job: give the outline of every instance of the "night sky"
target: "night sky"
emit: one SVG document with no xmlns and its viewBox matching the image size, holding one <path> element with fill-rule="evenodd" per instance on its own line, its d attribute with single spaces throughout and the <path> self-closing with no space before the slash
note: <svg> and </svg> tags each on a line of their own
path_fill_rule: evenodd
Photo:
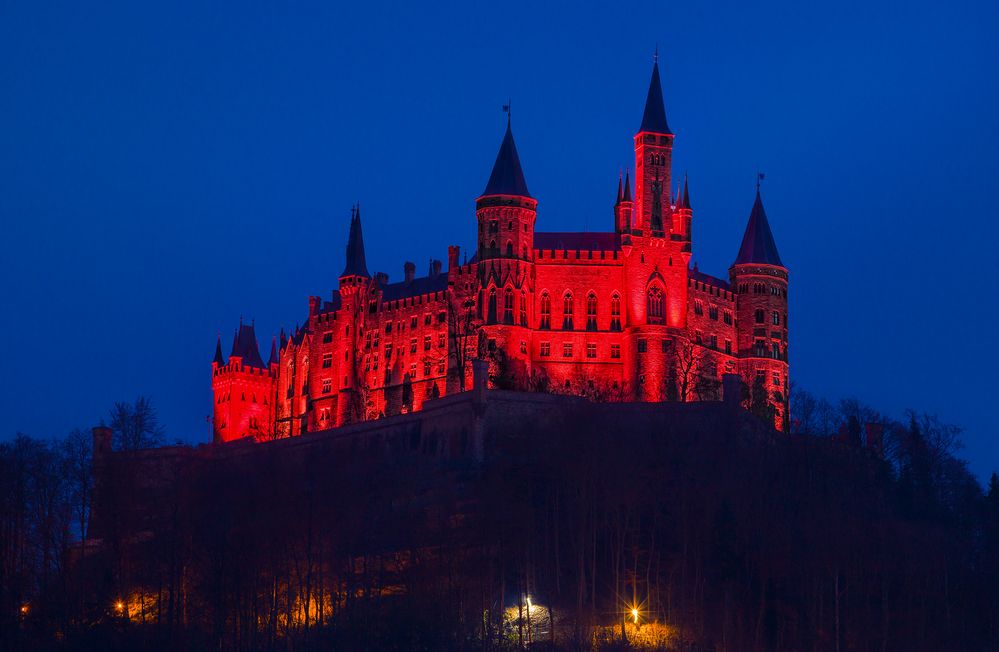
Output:
<svg viewBox="0 0 999 652">
<path fill-rule="evenodd" d="M 98 423 L 114 401 L 152 395 L 171 440 L 209 440 L 210 362 L 219 331 L 227 346 L 240 317 L 255 319 L 265 357 L 272 335 L 305 319 L 308 294 L 331 295 L 341 271 L 351 203 L 361 202 L 369 269 L 401 278 L 403 260 L 415 260 L 420 273 L 451 244 L 474 247 L 474 199 L 484 187 L 507 120 L 500 107 L 512 97 L 514 130 L 531 193 L 539 199 L 538 230 L 610 230 L 619 169 L 633 163 L 632 136 L 639 125 L 655 47 L 658 42 L 669 122 L 676 135 L 673 173 L 689 172 L 694 218 L 694 259 L 704 271 L 726 279 L 751 207 L 757 169 L 766 173 L 762 195 L 781 255 L 791 274 L 791 374 L 796 384 L 826 397 L 854 396 L 896 417 L 911 405 L 966 427 L 964 456 L 980 477 L 999 467 L 994 340 L 999 313 L 996 284 L 999 81 L 995 2 L 836 3 L 820 10 L 807 3 L 502 3 L 415 8 L 409 5 L 274 3 L 54 3 L 0 2 L 0 272 L 4 439 L 19 431 L 46 438 Z"/>
</svg>

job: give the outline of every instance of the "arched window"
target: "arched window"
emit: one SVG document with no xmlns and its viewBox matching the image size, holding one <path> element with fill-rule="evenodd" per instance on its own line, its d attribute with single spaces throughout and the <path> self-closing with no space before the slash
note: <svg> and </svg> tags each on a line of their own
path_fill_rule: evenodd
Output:
<svg viewBox="0 0 999 652">
<path fill-rule="evenodd" d="M 512 289 L 506 288 L 504 295 L 504 316 L 503 321 L 507 324 L 513 324 L 514 297 Z"/>
<path fill-rule="evenodd" d="M 654 286 L 649 289 L 647 299 L 647 321 L 651 324 L 659 324 L 663 323 L 663 294 L 659 287 Z"/>
<path fill-rule="evenodd" d="M 756 309 L 754 315 L 755 323 L 759 324 L 763 324 L 765 320 L 765 312 L 761 309 Z"/>
<path fill-rule="evenodd" d="M 526 292 L 522 290 L 520 300 L 520 311 L 519 315 L 520 325 L 524 327 L 528 327 L 527 314 L 527 297 Z"/>
<path fill-rule="evenodd" d="M 506 256 L 510 258 L 514 257 L 514 250 L 512 241 L 508 241 L 506 245 Z"/>
<path fill-rule="evenodd" d="M 572 293 L 567 291 L 564 296 L 563 303 L 563 330 L 573 330 L 573 298 Z"/>
<path fill-rule="evenodd" d="M 547 330 L 551 328 L 551 300 L 547 291 L 542 293 L 540 304 L 540 319 L 539 328 Z"/>
<path fill-rule="evenodd" d="M 492 324 L 496 323 L 496 314 L 497 308 L 496 301 L 497 301 L 495 288 L 491 288 L 489 292 L 487 315 L 487 323 Z"/>
<path fill-rule="evenodd" d="M 620 302 L 620 295 L 616 292 L 612 295 L 611 302 L 611 330 L 616 331 L 621 331 L 621 321 L 620 317 L 621 313 Z"/>
<path fill-rule="evenodd" d="M 597 298 L 594 292 L 590 292 L 587 297 L 587 316 L 586 329 L 589 331 L 597 331 Z"/>
<path fill-rule="evenodd" d="M 489 246 L 489 250 L 488 255 L 495 255 L 498 251 L 497 247 L 496 240 L 491 240 Z"/>
<path fill-rule="evenodd" d="M 523 260 L 527 260 L 528 258 L 527 248 L 525 244 L 522 247 L 521 257 Z"/>
</svg>

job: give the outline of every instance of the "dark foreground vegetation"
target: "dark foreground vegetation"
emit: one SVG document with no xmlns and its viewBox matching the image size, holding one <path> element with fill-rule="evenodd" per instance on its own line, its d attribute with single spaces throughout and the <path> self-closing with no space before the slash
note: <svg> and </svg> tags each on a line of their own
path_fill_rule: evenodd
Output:
<svg viewBox="0 0 999 652">
<path fill-rule="evenodd" d="M 91 550 L 77 543 L 91 525 L 90 433 L 75 432 L 62 442 L 21 437 L 0 446 L 0 645 L 3 649 L 440 650 L 571 649 L 649 647 L 680 650 L 919 651 L 996 649 L 999 639 L 999 485 L 995 475 L 984 491 L 956 456 L 959 430 L 915 412 L 896 422 L 850 400 L 834 406 L 799 392 L 793 400 L 794 433 L 769 435 L 741 426 L 738 418 L 715 420 L 700 428 L 615 422 L 596 409 L 582 408 L 558 423 L 518 428 L 496 444 L 484 468 L 457 460 L 428 474 L 408 450 L 378 461 L 359 455 L 332 464 L 314 455 L 279 461 L 253 455 L 237 461 L 208 461 L 169 482 L 148 524 L 130 522 L 129 502 L 139 500 L 127 467 L 109 470 L 102 545 Z M 150 405 L 118 405 L 112 417 L 117 448 L 142 448 L 163 438 Z M 882 424 L 883 454 L 870 449 L 864 424 Z"/>
</svg>

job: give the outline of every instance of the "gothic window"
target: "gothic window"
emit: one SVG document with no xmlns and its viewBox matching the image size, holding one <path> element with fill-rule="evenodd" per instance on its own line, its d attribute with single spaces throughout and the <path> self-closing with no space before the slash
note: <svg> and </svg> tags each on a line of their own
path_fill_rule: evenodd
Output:
<svg viewBox="0 0 999 652">
<path fill-rule="evenodd" d="M 497 247 L 496 240 L 491 240 L 489 246 L 489 251 L 487 252 L 489 256 L 495 255 L 498 251 Z"/>
<path fill-rule="evenodd" d="M 508 241 L 506 245 L 506 256 L 510 258 L 514 257 L 514 250 L 512 241 Z"/>
<path fill-rule="evenodd" d="M 699 300 L 695 300 L 694 305 L 694 311 L 695 315 L 703 316 L 703 303 Z"/>
<path fill-rule="evenodd" d="M 713 334 L 710 337 L 710 344 L 711 348 L 716 349 L 717 349 L 717 345 L 718 343 L 717 339 L 717 335 Z"/>
<path fill-rule="evenodd" d="M 649 289 L 647 299 L 647 321 L 651 324 L 659 324 L 663 323 L 663 294 L 659 287 L 654 286 Z"/>
<path fill-rule="evenodd" d="M 780 344 L 775 342 L 772 345 L 772 357 L 775 359 L 780 359 L 781 357 Z"/>
<path fill-rule="evenodd" d="M 527 261 L 528 257 L 527 249 L 526 245 L 522 245 L 521 258 Z"/>
<path fill-rule="evenodd" d="M 522 290 L 520 300 L 520 311 L 519 315 L 520 325 L 524 327 L 528 326 L 527 315 L 527 299 L 526 292 Z"/>
<path fill-rule="evenodd" d="M 616 331 L 621 331 L 621 323 L 620 316 L 621 312 L 620 305 L 620 295 L 616 292 L 612 295 L 611 302 L 611 330 Z"/>
<path fill-rule="evenodd" d="M 503 322 L 506 324 L 513 324 L 514 300 L 512 289 L 506 288 L 504 295 L 504 311 Z"/>
<path fill-rule="evenodd" d="M 393 349 L 393 345 L 391 342 L 387 342 L 384 351 L 385 359 L 390 361 L 392 354 Z"/>
<path fill-rule="evenodd" d="M 730 325 L 732 324 L 732 316 L 730 312 L 727 312 L 723 313 L 723 320 L 725 324 Z"/>
<path fill-rule="evenodd" d="M 417 328 L 418 324 L 418 317 L 414 315 L 414 316 L 411 317 L 410 327 L 413 328 Z"/>
<path fill-rule="evenodd" d="M 718 319 L 718 308 L 714 306 L 709 306 L 709 318 L 715 321 L 719 320 Z"/>
<path fill-rule="evenodd" d="M 431 361 L 425 359 L 424 364 L 424 376 L 426 377 L 430 375 L 432 366 Z"/>
<path fill-rule="evenodd" d="M 498 233 L 499 230 L 498 225 L 498 221 L 494 220 L 489 223 L 489 233 Z"/>
<path fill-rule="evenodd" d="M 430 335 L 426 335 L 425 337 L 424 335 L 424 350 L 427 351 L 431 350 L 432 344 L 432 338 Z"/>
<path fill-rule="evenodd" d="M 437 338 L 437 344 L 438 348 L 444 348 L 446 345 L 446 333 L 440 331 Z"/>
<path fill-rule="evenodd" d="M 563 323 L 562 328 L 565 330 L 573 330 L 573 297 L 571 292 L 566 292 L 563 298 Z"/>
<path fill-rule="evenodd" d="M 551 325 L 551 300 L 549 294 L 543 291 L 540 302 L 540 320 L 539 329 L 550 329 Z"/>
<path fill-rule="evenodd" d="M 758 308 L 755 312 L 755 323 L 760 324 L 764 323 L 765 319 L 765 315 L 764 310 Z"/>
<path fill-rule="evenodd" d="M 766 351 L 765 342 L 762 340 L 756 340 L 754 347 L 755 351 L 754 352 L 756 357 L 766 357 Z"/>
<path fill-rule="evenodd" d="M 497 309 L 496 302 L 497 301 L 495 288 L 491 288 L 489 292 L 487 315 L 487 324 L 496 324 L 496 313 Z"/>
<path fill-rule="evenodd" d="M 587 318 L 586 327 L 588 331 L 597 331 L 597 298 L 594 292 L 590 292 L 587 297 Z"/>
<path fill-rule="evenodd" d="M 773 325 L 780 325 L 780 313 L 777 311 L 773 311 L 772 314 L 772 321 Z"/>
</svg>

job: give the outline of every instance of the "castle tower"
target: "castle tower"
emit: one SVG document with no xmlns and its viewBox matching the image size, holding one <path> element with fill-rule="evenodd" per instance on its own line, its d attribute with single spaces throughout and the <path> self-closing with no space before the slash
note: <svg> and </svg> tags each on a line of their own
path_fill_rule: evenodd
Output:
<svg viewBox="0 0 999 652">
<path fill-rule="evenodd" d="M 339 387 L 337 405 L 336 426 L 360 419 L 365 406 L 358 404 L 363 400 L 361 383 L 362 379 L 360 368 L 361 359 L 360 346 L 364 325 L 364 306 L 367 290 L 371 284 L 371 276 L 367 271 L 359 206 L 354 206 L 351 212 L 351 220 L 346 250 L 346 260 L 345 267 L 339 278 L 339 294 L 341 302 L 342 323 L 338 324 L 333 336 L 337 351 L 345 351 L 345 357 L 333 356 L 338 368 L 337 379 Z"/>
<path fill-rule="evenodd" d="M 615 232 L 622 234 L 629 233 L 632 225 L 633 208 L 634 204 L 632 198 L 630 178 L 630 172 L 624 177 L 623 185 L 619 178 L 618 195 L 614 208 L 615 220 Z"/>
<path fill-rule="evenodd" d="M 667 122 L 659 70 L 657 53 L 655 60 L 641 125 L 634 138 L 636 169 L 636 186 L 635 190 L 636 210 L 634 226 L 637 233 L 661 238 L 669 232 L 669 189 L 671 185 L 671 161 L 674 136 Z"/>
<path fill-rule="evenodd" d="M 752 391 L 766 390 L 768 402 L 774 407 L 775 427 L 782 429 L 787 421 L 788 345 L 788 271 L 781 261 L 762 202 L 758 183 L 755 199 L 738 254 L 730 270 L 731 286 L 737 291 L 737 343 L 741 375 Z"/>
<path fill-rule="evenodd" d="M 685 174 L 683 188 L 678 195 L 672 217 L 672 234 L 687 242 L 692 240 L 691 228 L 692 224 L 692 210 L 689 197 L 688 182 Z"/>
<path fill-rule="evenodd" d="M 214 406 L 213 415 L 213 432 L 215 442 L 225 442 L 249 436 L 259 439 L 271 438 L 273 431 L 273 413 L 277 366 L 266 365 L 261 358 L 253 325 L 239 324 L 228 363 L 223 357 L 219 338 L 212 365 Z"/>
<path fill-rule="evenodd" d="M 507 369 L 492 369 L 492 376 L 529 373 L 530 330 L 534 302 L 533 291 L 533 249 L 537 202 L 529 193 L 508 117 L 507 128 L 484 192 L 475 202 L 478 225 L 478 269 L 481 294 L 479 304 L 489 347 L 504 350 Z"/>
</svg>

